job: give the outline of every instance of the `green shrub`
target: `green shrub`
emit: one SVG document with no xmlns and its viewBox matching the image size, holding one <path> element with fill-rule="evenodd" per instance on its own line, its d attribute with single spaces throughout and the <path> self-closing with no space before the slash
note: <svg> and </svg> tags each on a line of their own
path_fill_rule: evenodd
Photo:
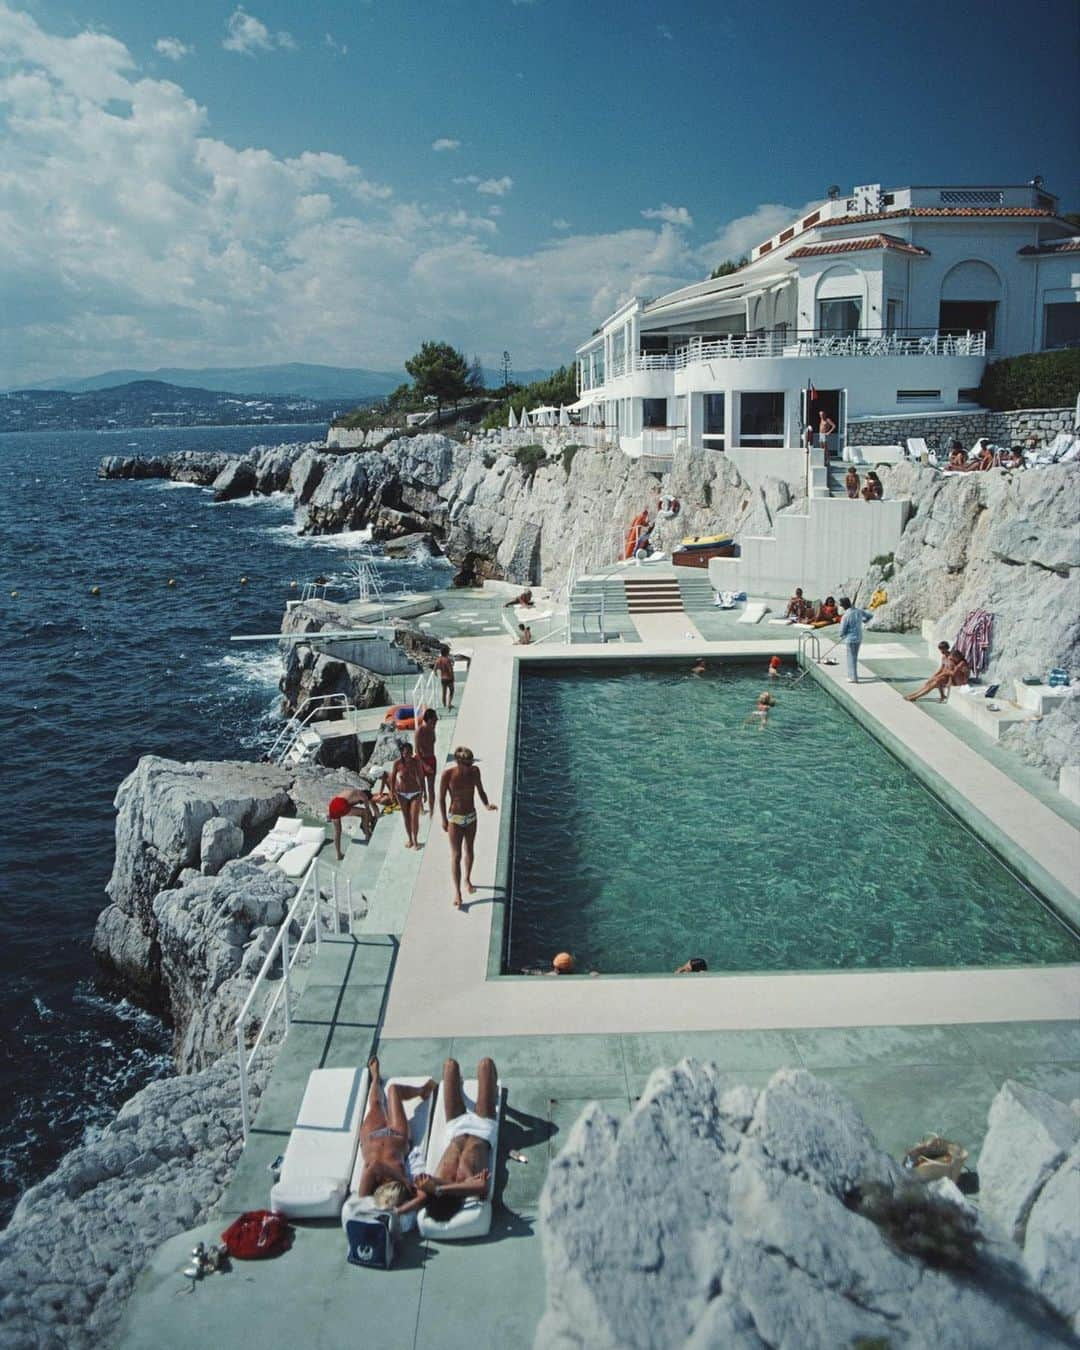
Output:
<svg viewBox="0 0 1080 1350">
<path fill-rule="evenodd" d="M 566 476 L 569 477 L 574 459 L 577 453 L 582 447 L 578 444 L 573 443 L 568 445 L 563 449 L 562 456 L 562 462 Z"/>
<path fill-rule="evenodd" d="M 522 469 L 527 481 L 531 481 L 537 470 L 547 459 L 546 453 L 542 446 L 535 444 L 528 444 L 516 449 L 513 453 L 516 461 Z"/>
<path fill-rule="evenodd" d="M 1080 382 L 1080 347 L 1024 355 L 993 362 L 986 367 L 980 387 L 979 395 L 982 405 L 997 412 L 1025 408 L 1070 406 L 1075 402 Z"/>
</svg>

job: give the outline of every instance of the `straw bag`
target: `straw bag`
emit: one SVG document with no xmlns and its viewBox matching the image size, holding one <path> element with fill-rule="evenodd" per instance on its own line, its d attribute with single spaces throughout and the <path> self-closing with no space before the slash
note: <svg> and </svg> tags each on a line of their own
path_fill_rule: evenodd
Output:
<svg viewBox="0 0 1080 1350">
<path fill-rule="evenodd" d="M 919 1181 L 930 1182 L 945 1177 L 956 1183 L 968 1157 L 968 1151 L 959 1144 L 934 1135 L 911 1147 L 904 1155 L 903 1167 Z"/>
</svg>

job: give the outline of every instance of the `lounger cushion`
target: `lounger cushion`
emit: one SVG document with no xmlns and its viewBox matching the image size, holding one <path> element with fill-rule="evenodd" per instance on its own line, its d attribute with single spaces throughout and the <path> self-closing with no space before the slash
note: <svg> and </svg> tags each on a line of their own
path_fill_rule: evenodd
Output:
<svg viewBox="0 0 1080 1350">
<path fill-rule="evenodd" d="M 453 1241 L 486 1236 L 491 1229 L 493 1201 L 498 1162 L 499 1131 L 504 1101 L 503 1088 L 496 1086 L 496 1127 L 488 1164 L 490 1177 L 487 1194 L 484 1198 L 469 1198 L 452 1218 L 443 1222 L 431 1218 L 426 1211 L 420 1211 L 419 1230 L 423 1237 L 438 1241 Z M 449 1125 L 446 1118 L 444 1097 L 441 1090 L 436 1102 L 429 1134 L 427 1157 L 427 1171 L 433 1175 L 449 1142 Z M 466 1110 L 475 1110 L 478 1085 L 477 1080 L 465 1080 L 462 1089 Z"/>
<path fill-rule="evenodd" d="M 287 1144 L 279 1179 L 271 1189 L 270 1207 L 293 1218 L 337 1217 L 346 1193 L 357 1150 L 368 1085 L 367 1069 L 316 1069 L 310 1074 L 295 1126 Z"/>
<path fill-rule="evenodd" d="M 736 622 L 748 624 L 755 624 L 761 621 L 761 620 L 768 611 L 768 607 L 765 603 L 756 602 L 747 604 L 743 612 Z"/>
<path fill-rule="evenodd" d="M 321 827 L 305 827 L 300 828 L 296 836 L 297 842 L 277 860 L 277 865 L 288 876 L 295 878 L 303 876 L 325 841 L 325 830 Z"/>
</svg>

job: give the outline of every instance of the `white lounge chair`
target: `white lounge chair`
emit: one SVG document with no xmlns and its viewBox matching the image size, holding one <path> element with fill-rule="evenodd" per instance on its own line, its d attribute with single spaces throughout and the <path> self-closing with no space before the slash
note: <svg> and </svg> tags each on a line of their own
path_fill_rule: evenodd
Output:
<svg viewBox="0 0 1080 1350">
<path fill-rule="evenodd" d="M 276 861 L 298 842 L 298 833 L 302 827 L 302 821 L 295 817 L 279 817 L 263 840 L 253 848 L 247 856 L 252 861 Z"/>
<path fill-rule="evenodd" d="M 325 828 L 320 826 L 302 826 L 297 833 L 295 843 L 277 861 L 277 865 L 290 879 L 302 877 L 326 841 Z"/>
<path fill-rule="evenodd" d="M 409 1128 L 410 1150 L 420 1150 L 414 1156 L 417 1161 L 424 1160 L 425 1167 L 429 1134 L 438 1090 L 425 1100 L 418 1097 L 406 1099 L 403 1105 Z M 358 1149 L 348 1187 L 348 1192 L 341 1208 L 341 1221 L 344 1229 L 351 1219 L 369 1216 L 375 1208 L 371 1197 L 361 1197 L 357 1194 L 364 1166 L 362 1152 Z M 384 1086 L 387 1092 L 391 1085 L 419 1088 L 429 1081 L 427 1076 L 419 1077 L 396 1077 L 387 1081 Z M 409 1231 L 416 1223 L 415 1213 L 404 1216 L 399 1226 L 401 1231 Z"/>
<path fill-rule="evenodd" d="M 1064 457 L 1075 450 L 1076 445 L 1080 443 L 1080 439 L 1068 433 L 1062 432 L 1057 434 L 1042 454 L 1031 456 L 1028 461 L 1031 465 L 1043 465 L 1064 462 L 1072 462 Z M 1076 458 L 1074 453 L 1071 458 Z"/>
<path fill-rule="evenodd" d="M 494 1192 L 498 1162 L 498 1145 L 505 1091 L 496 1083 L 496 1099 L 495 1132 L 490 1147 L 488 1166 L 490 1177 L 487 1192 L 483 1198 L 471 1197 L 465 1200 L 460 1210 L 449 1219 L 442 1221 L 432 1218 L 425 1210 L 420 1212 L 419 1229 L 422 1236 L 440 1241 L 451 1241 L 486 1236 L 491 1228 Z M 450 1124 L 446 1117 L 445 1096 L 440 1089 L 435 1105 L 428 1141 L 426 1170 L 433 1175 L 451 1139 Z M 463 1081 L 462 1093 L 467 1111 L 475 1111 L 478 1086 L 477 1079 Z"/>
<path fill-rule="evenodd" d="M 759 602 L 747 603 L 742 614 L 738 618 L 737 623 L 754 624 L 759 623 L 766 613 L 769 612 L 769 608 L 766 604 Z"/>
<path fill-rule="evenodd" d="M 906 439 L 907 454 L 913 462 L 923 463 L 933 463 L 933 457 L 925 439 L 921 437 L 911 437 Z"/>
<path fill-rule="evenodd" d="M 270 1208 L 291 1218 L 335 1218 L 340 1214 L 356 1157 L 369 1084 L 367 1068 L 314 1069 L 309 1077 L 295 1126 L 290 1135 L 279 1176 L 270 1193 Z"/>
</svg>

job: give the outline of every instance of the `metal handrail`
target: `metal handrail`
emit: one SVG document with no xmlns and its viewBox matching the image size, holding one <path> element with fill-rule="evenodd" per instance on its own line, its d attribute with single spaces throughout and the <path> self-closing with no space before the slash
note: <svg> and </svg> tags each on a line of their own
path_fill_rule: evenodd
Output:
<svg viewBox="0 0 1080 1350">
<path fill-rule="evenodd" d="M 414 711 L 414 721 L 418 724 L 427 708 L 436 706 L 438 690 L 435 669 L 433 667 L 427 671 L 419 674 L 414 684 L 412 694 L 412 704 Z"/>
<path fill-rule="evenodd" d="M 292 1022 L 291 993 L 291 972 L 313 925 L 316 954 L 320 951 L 320 913 L 324 903 L 320 863 L 316 857 L 305 875 L 236 1020 L 235 1027 L 237 1043 L 241 1115 L 244 1140 L 247 1140 L 250 1129 L 250 1110 L 248 1088 L 248 1073 L 278 1006 L 283 1006 L 286 1037 Z M 257 994 L 280 953 L 282 977 L 268 1003 L 261 1009 L 259 1030 L 249 1050 L 245 1042 L 247 1021 Z M 299 922 L 300 911 L 305 902 L 310 908 L 290 951 L 289 937 L 293 924 Z M 331 869 L 330 903 L 336 917 L 338 894 L 336 870 Z M 346 878 L 345 892 L 350 934 L 353 922 L 351 879 Z"/>
<path fill-rule="evenodd" d="M 821 655 L 820 641 L 817 632 L 801 631 L 798 638 L 798 654 L 805 664 L 807 660 L 807 649 L 812 647 L 813 653 L 811 660 L 819 663 Z"/>
<path fill-rule="evenodd" d="M 300 735 L 317 715 L 328 710 L 340 709 L 345 716 L 355 710 L 348 695 L 343 692 L 305 698 L 279 732 L 267 753 L 267 759 L 279 765 L 295 744 Z M 301 717 L 304 709 L 309 710 Z"/>
</svg>

